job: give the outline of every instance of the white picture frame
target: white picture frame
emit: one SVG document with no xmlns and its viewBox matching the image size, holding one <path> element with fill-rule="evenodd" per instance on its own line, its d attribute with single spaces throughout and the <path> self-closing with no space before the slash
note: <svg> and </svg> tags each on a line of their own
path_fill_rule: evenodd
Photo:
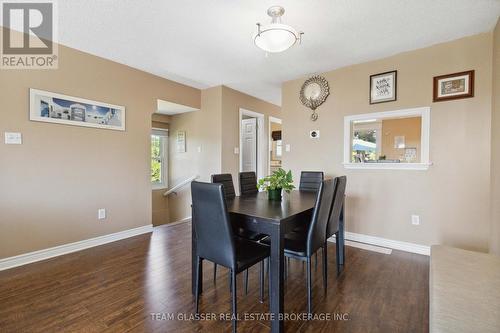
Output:
<svg viewBox="0 0 500 333">
<path fill-rule="evenodd" d="M 186 131 L 177 131 L 176 136 L 176 149 L 177 153 L 185 153 L 186 151 Z"/>
<path fill-rule="evenodd" d="M 31 121 L 43 122 L 76 126 L 125 131 L 126 117 L 125 107 L 61 94 L 47 91 L 30 88 L 29 92 L 30 98 L 30 104 L 29 117 Z"/>
</svg>

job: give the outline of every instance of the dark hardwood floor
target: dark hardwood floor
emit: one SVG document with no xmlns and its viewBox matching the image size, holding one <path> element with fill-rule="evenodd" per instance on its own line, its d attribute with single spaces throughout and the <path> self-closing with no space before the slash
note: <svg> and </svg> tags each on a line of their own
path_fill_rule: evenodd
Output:
<svg viewBox="0 0 500 333">
<path fill-rule="evenodd" d="M 0 332 L 230 332 L 231 321 L 211 320 L 201 321 L 168 320 L 168 313 L 191 315 L 194 309 L 190 278 L 190 223 L 157 227 L 153 234 L 139 236 L 18 268 L 0 272 Z M 313 274 L 313 304 L 315 313 L 337 314 L 348 320 L 285 321 L 286 332 L 428 332 L 428 257 L 396 251 L 388 255 L 347 247 L 345 269 L 338 278 L 335 273 L 335 245 L 329 246 L 329 287 L 326 295 L 323 291 L 320 264 Z M 205 262 L 204 277 L 204 291 L 200 303 L 200 313 L 230 313 L 230 300 L 227 271 L 221 267 L 215 287 L 212 281 L 212 265 Z M 290 313 L 302 313 L 306 311 L 305 275 L 301 262 L 291 261 L 285 292 L 285 312 Z M 238 311 L 240 315 L 268 312 L 267 288 L 264 304 L 259 303 L 258 270 L 258 266 L 251 268 L 249 295 L 243 293 L 242 273 L 238 281 Z M 270 332 L 269 321 L 247 320 L 238 323 L 238 332 Z M 159 318 L 153 319 L 151 313 L 159 313 Z"/>
</svg>

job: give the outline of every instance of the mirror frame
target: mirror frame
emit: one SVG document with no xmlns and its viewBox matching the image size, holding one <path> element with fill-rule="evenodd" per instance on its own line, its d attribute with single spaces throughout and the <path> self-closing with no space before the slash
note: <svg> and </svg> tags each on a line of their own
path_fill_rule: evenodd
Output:
<svg viewBox="0 0 500 333">
<path fill-rule="evenodd" d="M 430 107 L 422 107 L 418 108 L 414 108 L 391 111 L 346 116 L 344 116 L 344 151 L 343 164 L 346 169 L 393 169 L 416 170 L 427 170 L 432 164 L 429 159 L 430 131 Z M 351 140 L 352 122 L 356 121 L 374 119 L 386 119 L 397 118 L 400 117 L 421 117 L 421 161 L 418 163 L 385 163 L 381 162 L 375 163 L 355 163 L 351 162 L 351 150 L 352 144 Z"/>
</svg>

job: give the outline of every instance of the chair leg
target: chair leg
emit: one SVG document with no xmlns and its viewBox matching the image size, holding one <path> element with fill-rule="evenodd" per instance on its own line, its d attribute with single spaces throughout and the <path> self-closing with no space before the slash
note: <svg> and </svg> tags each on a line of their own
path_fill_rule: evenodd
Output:
<svg viewBox="0 0 500 333">
<path fill-rule="evenodd" d="M 245 270 L 245 274 L 244 279 L 245 277 L 244 283 L 245 295 L 248 295 L 248 284 L 249 274 L 248 269 Z"/>
<path fill-rule="evenodd" d="M 326 295 L 327 289 L 327 280 L 328 276 L 327 265 L 328 265 L 327 260 L 327 242 L 326 240 L 323 249 L 323 281 L 324 291 Z"/>
<path fill-rule="evenodd" d="M 317 270 L 318 263 L 317 252 L 315 254 L 315 270 Z"/>
<path fill-rule="evenodd" d="M 231 270 L 231 284 L 233 292 L 232 293 L 232 333 L 236 333 L 237 325 L 236 317 L 237 313 L 237 302 L 236 281 L 236 272 L 233 270 Z"/>
<path fill-rule="evenodd" d="M 286 264 L 286 260 L 285 258 L 284 269 L 284 279 L 287 279 L 288 275 L 288 265 Z"/>
<path fill-rule="evenodd" d="M 306 276 L 307 276 L 306 280 L 307 286 L 307 304 L 309 317 L 311 317 L 312 313 L 312 305 L 311 307 L 312 299 L 312 290 L 311 271 L 311 260 L 309 256 L 306 260 L 307 272 Z"/>
<path fill-rule="evenodd" d="M 260 303 L 263 303 L 264 293 L 264 261 L 261 261 L 260 264 Z"/>
<path fill-rule="evenodd" d="M 200 291 L 199 293 L 200 280 L 201 276 L 200 275 L 200 269 L 201 263 L 202 265 L 201 258 L 198 256 L 197 255 L 196 273 L 195 290 L 196 288 L 195 295 L 195 311 L 198 315 L 199 311 L 199 297 Z"/>
<path fill-rule="evenodd" d="M 218 264 L 214 263 L 213 276 L 213 280 L 214 284 L 216 283 L 217 271 L 217 265 Z"/>
<path fill-rule="evenodd" d="M 339 236 L 339 232 L 338 232 L 334 235 L 336 235 L 336 261 L 337 275 L 341 274 L 340 273 L 340 247 Z"/>
</svg>

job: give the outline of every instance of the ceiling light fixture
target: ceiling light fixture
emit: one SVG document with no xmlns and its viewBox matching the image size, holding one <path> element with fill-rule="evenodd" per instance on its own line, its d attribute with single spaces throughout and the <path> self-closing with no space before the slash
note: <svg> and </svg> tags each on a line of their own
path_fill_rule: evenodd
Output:
<svg viewBox="0 0 500 333">
<path fill-rule="evenodd" d="M 254 37 L 254 42 L 256 46 L 269 53 L 275 53 L 282 52 L 290 48 L 297 42 L 301 42 L 303 32 L 298 32 L 290 26 L 281 23 L 281 16 L 283 16 L 285 9 L 280 6 L 272 6 L 267 10 L 267 14 L 272 18 L 270 25 L 261 26 L 261 23 L 257 23 L 258 30 Z"/>
</svg>

